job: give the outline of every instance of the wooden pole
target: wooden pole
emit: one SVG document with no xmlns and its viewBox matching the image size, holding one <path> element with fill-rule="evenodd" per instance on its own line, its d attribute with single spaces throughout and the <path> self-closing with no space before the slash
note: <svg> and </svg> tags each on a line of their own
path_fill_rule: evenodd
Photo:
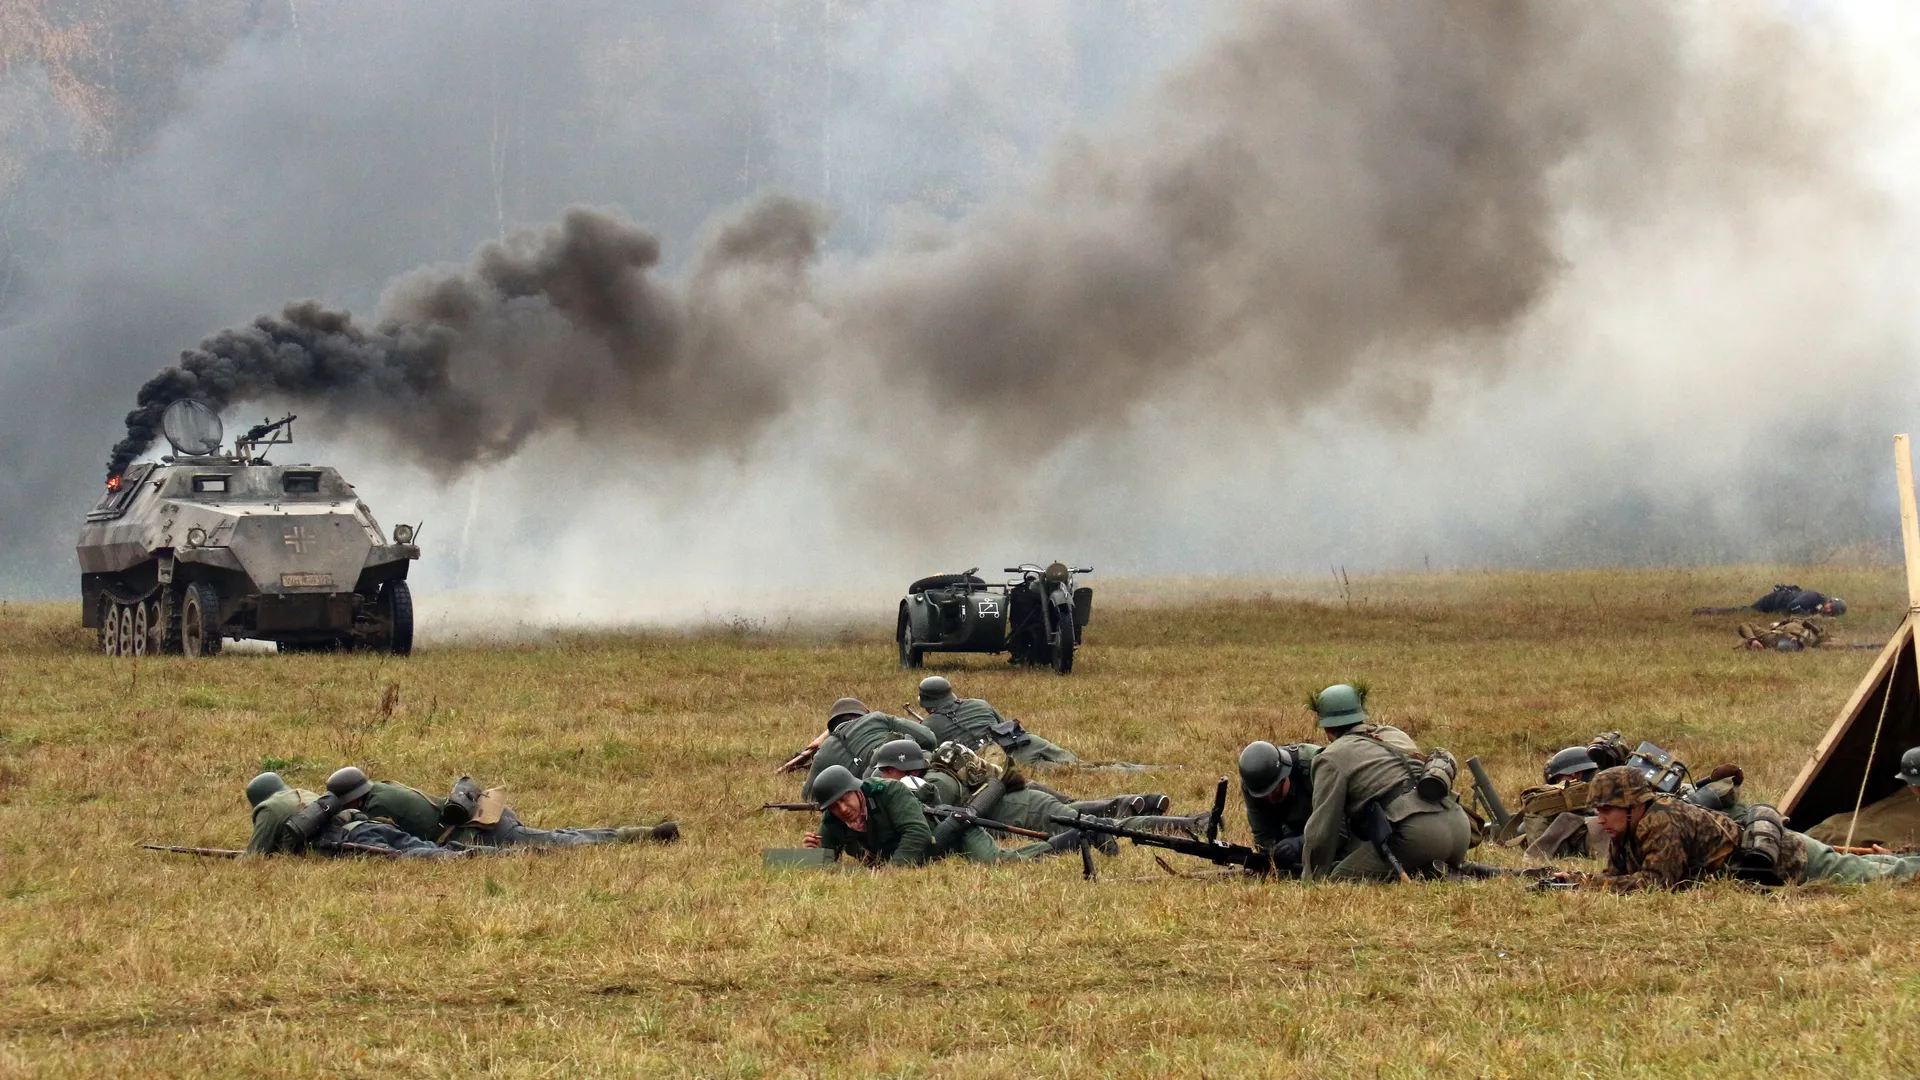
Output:
<svg viewBox="0 0 1920 1080">
<path fill-rule="evenodd" d="M 1894 454 L 1899 489 L 1902 535 L 1910 611 L 1920 611 L 1920 509 L 1916 509 L 1916 501 L 1909 438 L 1905 433 L 1894 437 Z"/>
</svg>

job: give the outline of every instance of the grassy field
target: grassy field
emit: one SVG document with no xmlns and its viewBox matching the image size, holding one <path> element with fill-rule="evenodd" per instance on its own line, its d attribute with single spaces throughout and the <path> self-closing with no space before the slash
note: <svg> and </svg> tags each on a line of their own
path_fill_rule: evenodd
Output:
<svg viewBox="0 0 1920 1080">
<path fill-rule="evenodd" d="M 410 660 L 313 656 L 124 661 L 96 657 L 69 607 L 0 607 L 0 1075 L 699 1076 L 873 1075 L 1649 1076 L 1914 1075 L 1920 1058 L 1920 889 L 1802 889 L 1761 896 L 1726 887 L 1645 897 L 1529 894 L 1517 881 L 1384 887 L 1171 879 L 1131 847 L 1088 885 L 1076 863 L 835 875 L 763 872 L 758 849 L 796 844 L 805 819 L 750 809 L 798 789 L 770 769 L 818 730 L 825 706 L 844 693 L 896 710 L 916 681 L 894 667 L 889 621 L 771 633 L 744 622 L 706 632 L 563 635 L 512 644 L 426 647 Z M 1313 737 L 1304 695 L 1331 680 L 1367 680 L 1378 713 L 1428 743 L 1483 757 L 1510 799 L 1552 750 L 1609 728 L 1662 743 L 1702 770 L 1733 759 L 1763 797 L 1782 792 L 1874 654 L 1846 648 L 1794 655 L 1734 652 L 1731 618 L 1689 618 L 1692 605 L 1735 602 L 1795 579 L 1848 597 L 1847 639 L 1877 642 L 1899 619 L 1903 591 L 1893 570 L 1747 568 L 1706 571 L 1461 574 L 1353 581 L 1350 603 L 1322 584 L 1208 582 L 1196 603 L 1165 582 L 1121 586 L 1102 603 L 1073 677 L 1013 671 L 987 658 L 935 661 L 932 668 L 1085 756 L 1180 765 L 1139 778 L 1055 773 L 1069 791 L 1163 790 L 1194 811 L 1246 740 Z M 309 788 L 347 762 L 439 792 L 460 773 L 511 786 L 515 806 L 536 826 L 680 820 L 686 841 L 428 866 L 366 861 L 219 861 L 136 851 L 138 841 L 239 847 L 248 829 L 241 785 L 265 764 Z"/>
</svg>

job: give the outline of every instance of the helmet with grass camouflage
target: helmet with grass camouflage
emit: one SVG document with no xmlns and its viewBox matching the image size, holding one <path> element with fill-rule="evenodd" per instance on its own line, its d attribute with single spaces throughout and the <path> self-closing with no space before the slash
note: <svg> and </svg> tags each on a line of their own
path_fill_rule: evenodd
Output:
<svg viewBox="0 0 1920 1080">
<path fill-rule="evenodd" d="M 889 768 L 909 773 L 925 771 L 929 766 L 929 760 L 923 748 L 911 739 L 896 739 L 883 744 L 874 751 L 872 762 L 874 768 Z"/>
<path fill-rule="evenodd" d="M 812 783 L 811 796 L 815 806 L 823 810 L 843 796 L 860 788 L 860 781 L 846 767 L 836 764 L 822 770 Z"/>
<path fill-rule="evenodd" d="M 1906 751 L 1901 758 L 1901 767 L 1897 774 L 1899 778 L 1909 785 L 1920 786 L 1920 747 L 1915 747 Z"/>
<path fill-rule="evenodd" d="M 1544 770 L 1544 778 L 1551 783 L 1564 774 L 1578 776 L 1591 772 L 1598 771 L 1599 767 L 1587 746 L 1574 746 L 1565 748 L 1557 752 L 1551 757 Z"/>
<path fill-rule="evenodd" d="M 1608 807 L 1628 809 L 1652 800 L 1656 793 L 1647 775 L 1639 769 L 1629 766 L 1619 766 L 1599 771 L 1592 779 L 1588 791 L 1588 805 L 1595 808 Z"/>
<path fill-rule="evenodd" d="M 327 790 L 343 803 L 350 803 L 367 795 L 371 789 L 371 784 L 365 773 L 357 767 L 347 766 L 335 771 L 327 780 Z"/>
<path fill-rule="evenodd" d="M 1248 797 L 1263 798 L 1273 793 L 1290 775 L 1295 764 L 1292 751 L 1265 741 L 1255 741 L 1244 748 L 1239 758 L 1238 766 L 1243 791 Z"/>
<path fill-rule="evenodd" d="M 918 688 L 919 701 L 922 707 L 927 708 L 939 707 L 953 700 L 955 695 L 948 678 L 939 676 L 931 676 L 921 681 Z"/>
<path fill-rule="evenodd" d="M 1369 718 L 1363 707 L 1366 694 L 1365 690 L 1349 684 L 1335 684 L 1312 696 L 1311 704 L 1319 718 L 1319 726 L 1324 729 L 1349 727 L 1367 722 Z"/>
<path fill-rule="evenodd" d="M 250 806 L 256 807 L 272 795 L 289 787 L 276 772 L 262 772 L 249 781 L 245 789 L 246 797 Z"/>
</svg>

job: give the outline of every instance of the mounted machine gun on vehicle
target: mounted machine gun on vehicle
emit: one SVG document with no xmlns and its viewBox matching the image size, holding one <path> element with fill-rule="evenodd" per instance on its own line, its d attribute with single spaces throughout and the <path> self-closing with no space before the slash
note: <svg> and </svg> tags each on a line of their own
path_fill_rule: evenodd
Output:
<svg viewBox="0 0 1920 1080">
<path fill-rule="evenodd" d="M 198 658 L 218 654 L 224 637 L 274 640 L 282 651 L 360 649 L 407 655 L 413 642 L 413 606 L 406 580 L 410 562 L 419 557 L 415 525 L 397 525 L 390 541 L 351 485 L 329 466 L 271 464 L 267 448 L 291 444 L 293 415 L 253 426 L 222 453 L 222 423 L 211 407 L 187 398 L 168 406 L 161 423 L 174 454 L 134 465 L 108 479 L 105 493 L 85 518 L 75 547 L 80 565 L 83 626 L 98 629 L 101 650 L 112 657 L 176 653 Z"/>
</svg>

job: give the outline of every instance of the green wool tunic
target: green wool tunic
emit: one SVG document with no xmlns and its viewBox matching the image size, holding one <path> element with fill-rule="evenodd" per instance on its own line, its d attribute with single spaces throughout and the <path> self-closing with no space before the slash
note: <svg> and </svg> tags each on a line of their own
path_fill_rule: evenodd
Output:
<svg viewBox="0 0 1920 1080">
<path fill-rule="evenodd" d="M 371 820 L 389 822 L 415 838 L 437 842 L 444 829 L 440 818 L 443 802 L 409 786 L 389 781 L 374 782 L 360 809 Z"/>
<path fill-rule="evenodd" d="M 286 788 L 266 798 L 252 810 L 253 832 L 244 853 L 255 856 L 282 853 L 298 853 L 299 847 L 284 829 L 287 822 L 301 809 L 319 798 L 318 794 L 302 789 Z"/>
<path fill-rule="evenodd" d="M 1304 836 L 1313 808 L 1313 762 L 1320 752 L 1320 747 L 1302 744 L 1287 748 L 1295 755 L 1295 765 L 1290 775 L 1290 786 L 1286 796 L 1277 801 L 1267 798 L 1254 798 L 1243 793 L 1243 800 L 1255 847 L 1268 851 L 1285 839 Z"/>
<path fill-rule="evenodd" d="M 939 742 L 956 742 L 976 750 L 993 739 L 988 729 L 1006 719 L 984 699 L 956 698 L 949 702 L 930 707 L 927 725 Z M 1075 754 L 1028 731 L 1026 742 L 1009 754 L 1013 761 L 1022 764 L 1071 764 L 1080 761 Z"/>
<path fill-rule="evenodd" d="M 932 834 L 925 817 L 923 804 L 908 787 L 895 780 L 873 779 L 862 782 L 860 789 L 867 801 L 868 817 L 865 830 L 857 835 L 832 813 L 824 813 L 819 832 L 823 849 L 857 858 L 872 865 L 915 866 L 931 861 L 933 857 Z"/>
<path fill-rule="evenodd" d="M 870 762 L 873 752 L 886 742 L 902 738 L 912 739 L 924 749 L 930 751 L 940 745 L 933 732 L 918 722 L 878 712 L 870 712 L 859 717 L 845 721 L 831 733 L 817 749 L 802 788 L 802 798 L 810 801 L 814 781 L 823 770 L 837 763 L 859 777 Z"/>
</svg>

